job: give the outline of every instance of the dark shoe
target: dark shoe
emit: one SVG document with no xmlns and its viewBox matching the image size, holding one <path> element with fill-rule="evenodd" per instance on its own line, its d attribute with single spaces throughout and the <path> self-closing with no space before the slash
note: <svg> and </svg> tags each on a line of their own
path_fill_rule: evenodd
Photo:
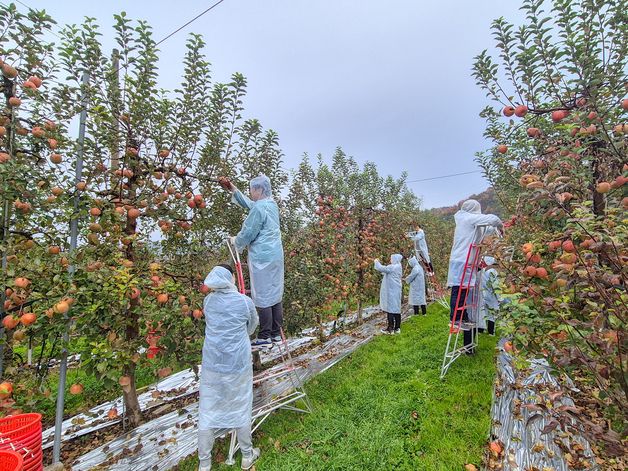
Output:
<svg viewBox="0 0 628 471">
<path fill-rule="evenodd" d="M 263 339 L 257 338 L 251 342 L 251 347 L 254 349 L 259 349 L 263 350 L 272 348 L 273 344 L 273 342 L 269 339 Z"/>
</svg>

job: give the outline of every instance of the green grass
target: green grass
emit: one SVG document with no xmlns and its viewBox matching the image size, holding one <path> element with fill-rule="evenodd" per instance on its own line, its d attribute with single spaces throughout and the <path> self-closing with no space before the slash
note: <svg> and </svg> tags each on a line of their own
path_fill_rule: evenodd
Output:
<svg viewBox="0 0 628 471">
<path fill-rule="evenodd" d="M 473 357 L 461 357 L 452 367 L 444 380 L 438 379 L 447 336 L 447 313 L 441 306 L 431 306 L 426 317 L 415 317 L 402 325 L 402 334 L 397 336 L 380 336 L 322 375 L 307 383 L 306 389 L 314 407 L 314 413 L 307 415 L 284 411 L 274 414 L 254 437 L 255 446 L 262 448 L 262 456 L 257 467 L 257 471 L 270 470 L 462 470 L 467 463 L 480 464 L 483 446 L 487 438 L 490 425 L 489 413 L 494 372 L 493 359 L 495 339 L 481 335 L 479 352 Z M 196 470 L 198 463 L 195 457 L 190 457 L 178 467 L 183 471 Z M 215 464 L 212 469 L 225 470 L 233 468 Z M 221 449 L 216 455 L 224 454 L 224 442 Z"/>
</svg>

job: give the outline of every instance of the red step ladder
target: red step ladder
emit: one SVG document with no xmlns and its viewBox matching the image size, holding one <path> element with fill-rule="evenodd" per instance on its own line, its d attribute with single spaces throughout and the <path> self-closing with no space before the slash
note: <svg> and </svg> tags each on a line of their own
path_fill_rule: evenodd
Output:
<svg viewBox="0 0 628 471">
<path fill-rule="evenodd" d="M 469 247 L 459 286 L 458 294 L 453 315 L 450 322 L 448 340 L 442 364 L 440 379 L 444 378 L 449 368 L 461 355 L 474 352 L 477 345 L 477 322 L 482 293 L 481 286 L 482 273 L 477 271 L 481 263 L 482 242 L 490 227 L 486 225 L 478 225 L 475 230 L 473 241 Z M 470 341 L 459 345 L 459 338 L 461 331 Z M 465 310 L 469 318 L 465 323 L 463 320 Z"/>
</svg>

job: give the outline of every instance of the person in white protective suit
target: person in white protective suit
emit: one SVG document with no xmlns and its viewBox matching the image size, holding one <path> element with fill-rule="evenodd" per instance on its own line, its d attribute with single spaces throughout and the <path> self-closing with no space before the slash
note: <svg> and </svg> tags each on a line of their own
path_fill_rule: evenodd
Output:
<svg viewBox="0 0 628 471">
<path fill-rule="evenodd" d="M 415 232 L 409 234 L 410 239 L 414 242 L 416 256 L 421 257 L 421 258 L 429 268 L 430 275 L 433 274 L 433 265 L 432 265 L 426 240 L 425 234 L 422 228 L 417 224 Z"/>
<path fill-rule="evenodd" d="M 284 289 L 284 255 L 281 237 L 279 211 L 278 205 L 272 198 L 271 180 L 263 174 L 250 180 L 250 200 L 223 176 L 219 180 L 222 186 L 232 192 L 232 201 L 249 211 L 240 232 L 231 240 L 239 252 L 248 247 L 248 263 L 251 287 L 251 296 L 259 313 L 260 328 L 257 338 L 252 342 L 252 346 L 266 348 L 282 341 L 281 332 L 283 320 L 283 308 L 282 301 Z"/>
<path fill-rule="evenodd" d="M 479 312 L 478 329 L 482 332 L 486 329 L 490 335 L 494 335 L 495 331 L 495 312 L 499 309 L 500 301 L 495 289 L 498 283 L 498 271 L 492 266 L 496 263 L 495 258 L 486 255 L 483 259 L 486 266 L 482 274 L 481 285 L 482 296 L 479 308 Z"/>
<path fill-rule="evenodd" d="M 465 265 L 471 244 L 482 240 L 484 236 L 494 232 L 496 228 L 501 231 L 503 226 L 499 217 L 492 214 L 482 214 L 480 202 L 470 199 L 463 203 L 460 210 L 454 214 L 454 219 L 456 224 L 453 243 L 450 255 L 447 286 L 451 287 L 450 310 L 450 319 L 458 307 L 460 309 L 467 304 L 467 285 L 470 289 L 475 286 L 476 272 L 468 266 L 465 274 Z M 462 318 L 462 322 L 469 322 L 468 314 L 465 308 Z M 489 226 L 486 228 L 480 228 L 476 231 L 477 226 Z M 477 236 L 478 240 L 474 240 Z"/>
<path fill-rule="evenodd" d="M 409 265 L 412 269 L 410 274 L 404 280 L 410 285 L 409 298 L 409 303 L 412 307 L 415 315 L 419 313 L 419 305 L 423 315 L 426 315 L 426 299 L 425 274 L 423 268 L 414 255 L 408 260 Z"/>
<path fill-rule="evenodd" d="M 378 259 L 374 259 L 374 268 L 383 274 L 380 291 L 380 309 L 387 314 L 387 320 L 388 324 L 386 329 L 381 329 L 381 333 L 390 334 L 400 333 L 402 292 L 402 269 L 401 262 L 403 258 L 401 254 L 393 254 L 391 257 L 391 264 L 383 266 Z"/>
<path fill-rule="evenodd" d="M 211 454 L 215 439 L 215 433 L 220 429 L 235 429 L 242 454 L 242 469 L 250 469 L 260 454 L 259 449 L 253 448 L 251 428 L 253 393 L 253 379 L 252 358 L 249 335 L 253 334 L 258 324 L 258 316 L 254 305 L 250 298 L 238 292 L 231 267 L 227 265 L 220 265 L 213 268 L 203 283 L 213 291 L 204 298 L 204 314 L 206 323 L 199 390 L 200 396 L 198 430 L 198 454 L 200 463 L 199 471 L 209 471 L 211 467 Z"/>
</svg>

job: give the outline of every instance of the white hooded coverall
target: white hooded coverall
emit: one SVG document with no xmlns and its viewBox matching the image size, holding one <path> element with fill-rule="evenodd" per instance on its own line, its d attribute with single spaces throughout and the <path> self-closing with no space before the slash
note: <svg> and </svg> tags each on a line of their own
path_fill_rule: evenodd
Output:
<svg viewBox="0 0 628 471">
<path fill-rule="evenodd" d="M 402 270 L 401 261 L 403 257 L 399 254 L 395 254 L 391 256 L 391 264 L 384 266 L 377 259 L 374 264 L 374 268 L 383 274 L 380 290 L 380 309 L 385 312 L 397 314 L 401 313 L 402 289 Z"/>
<path fill-rule="evenodd" d="M 204 299 L 204 313 L 206 325 L 203 349 L 199 392 L 200 396 L 198 430 L 199 428 L 199 458 L 202 466 L 209 466 L 214 439 L 214 432 L 218 429 L 236 429 L 243 455 L 247 456 L 252 453 L 251 432 L 252 403 L 253 399 L 253 381 L 252 358 L 249 336 L 255 331 L 258 323 L 258 316 L 254 305 L 250 298 L 238 292 L 233 282 L 233 276 L 225 267 L 216 266 L 205 279 L 204 284 L 214 291 Z"/>
<path fill-rule="evenodd" d="M 409 298 L 409 304 L 412 306 L 419 306 L 426 305 L 425 274 L 423 269 L 416 258 L 417 257 L 411 257 L 408 262 L 412 269 L 411 273 L 404 280 L 410 285 Z"/>
<path fill-rule="evenodd" d="M 480 243 L 484 236 L 494 232 L 494 228 L 502 228 L 502 222 L 498 216 L 490 214 L 482 214 L 480 203 L 474 200 L 468 200 L 463 203 L 461 208 L 454 216 L 456 225 L 454 234 L 454 238 L 450 256 L 447 284 L 448 287 L 457 286 L 475 286 L 475 282 L 476 274 L 468 269 L 463 282 L 463 276 L 464 268 L 470 246 L 473 242 Z M 479 235 L 475 233 L 477 226 L 491 226 L 487 228 L 478 228 Z M 473 240 L 477 235 L 479 240 Z"/>
</svg>

